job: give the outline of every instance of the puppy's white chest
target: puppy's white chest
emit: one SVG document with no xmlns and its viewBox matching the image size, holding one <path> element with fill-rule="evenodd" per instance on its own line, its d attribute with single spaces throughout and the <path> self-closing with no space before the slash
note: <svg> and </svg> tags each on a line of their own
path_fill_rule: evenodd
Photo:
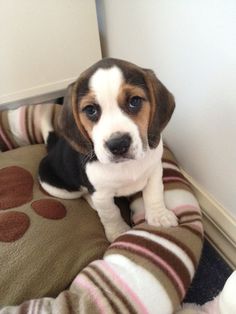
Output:
<svg viewBox="0 0 236 314">
<path fill-rule="evenodd" d="M 122 185 L 121 185 L 115 189 L 114 194 L 114 196 L 126 196 L 131 195 L 139 191 L 142 191 L 145 186 L 147 183 L 148 177 L 146 176 L 145 175 L 142 179 L 131 181 L 122 182 Z"/>
<path fill-rule="evenodd" d="M 127 162 L 114 164 L 103 164 L 98 161 L 93 162 L 87 164 L 86 168 L 86 172 L 89 180 L 94 187 L 96 191 L 103 191 L 108 193 L 108 195 L 121 196 L 125 196 L 130 195 L 136 192 L 143 190 L 156 165 L 160 160 L 154 150 L 153 152 L 148 153 L 146 157 L 141 160 L 132 160 Z"/>
</svg>

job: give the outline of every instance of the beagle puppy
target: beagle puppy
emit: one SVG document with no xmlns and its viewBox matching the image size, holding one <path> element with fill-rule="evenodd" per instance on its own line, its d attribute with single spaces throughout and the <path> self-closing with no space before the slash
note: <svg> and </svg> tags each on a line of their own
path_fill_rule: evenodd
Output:
<svg viewBox="0 0 236 314">
<path fill-rule="evenodd" d="M 82 73 L 76 82 L 72 83 L 68 88 L 59 118 L 56 133 L 50 133 L 48 141 L 48 154 L 41 162 L 39 168 L 39 179 L 43 189 L 53 196 L 66 199 L 77 198 L 83 196 L 97 212 L 104 227 L 107 238 L 111 242 L 124 232 L 130 229 L 121 216 L 119 209 L 115 204 L 114 197 L 129 196 L 141 191 L 140 198 L 136 199 L 130 206 L 132 210 L 137 211 L 145 210 L 145 219 L 149 225 L 169 227 L 178 225 L 176 215 L 165 207 L 162 178 L 162 165 L 161 160 L 163 152 L 161 133 L 172 115 L 175 105 L 173 96 L 157 78 L 152 70 L 141 68 L 131 63 L 121 60 L 110 58 L 106 58 L 101 60 Z"/>
</svg>

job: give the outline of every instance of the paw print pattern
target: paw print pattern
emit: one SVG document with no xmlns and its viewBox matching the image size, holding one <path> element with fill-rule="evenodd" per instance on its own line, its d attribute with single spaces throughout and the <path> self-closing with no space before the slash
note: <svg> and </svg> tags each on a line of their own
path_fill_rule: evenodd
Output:
<svg viewBox="0 0 236 314">
<path fill-rule="evenodd" d="M 0 213 L 0 241 L 3 242 L 13 242 L 21 238 L 25 233 L 29 227 L 30 225 L 30 220 L 28 215 L 22 212 L 14 211 L 10 211 L 8 212 Z"/>
<path fill-rule="evenodd" d="M 33 192 L 34 180 L 30 172 L 23 168 L 18 166 L 11 166 L 0 169 L 0 242 L 13 242 L 19 239 L 23 236 L 30 226 L 30 217 L 24 212 L 16 210 L 11 210 L 14 208 L 31 202 L 33 198 Z M 62 219 L 66 216 L 67 212 L 66 208 L 60 201 L 49 198 L 45 199 L 40 199 L 32 202 L 31 207 L 34 211 L 36 213 L 43 218 L 55 220 Z"/>
<path fill-rule="evenodd" d="M 16 166 L 10 166 L 0 170 L 0 210 L 3 210 L 20 206 L 32 200 L 33 194 L 33 187 L 34 181 L 32 175 L 26 170 L 20 167 Z"/>
<path fill-rule="evenodd" d="M 37 214 L 45 218 L 52 219 L 61 219 L 65 217 L 66 215 L 66 209 L 62 203 L 57 200 L 51 199 L 41 199 L 43 200 L 38 200 L 33 202 L 31 205 L 31 206 Z"/>
</svg>

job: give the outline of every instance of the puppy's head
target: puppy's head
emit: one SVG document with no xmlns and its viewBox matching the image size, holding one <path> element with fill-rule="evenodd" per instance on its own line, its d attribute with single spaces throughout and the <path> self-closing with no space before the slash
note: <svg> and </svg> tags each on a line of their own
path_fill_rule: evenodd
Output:
<svg viewBox="0 0 236 314">
<path fill-rule="evenodd" d="M 103 163 L 120 162 L 132 159 L 139 159 L 143 157 L 148 149 L 152 149 L 158 146 L 161 132 L 169 120 L 171 116 L 175 106 L 173 97 L 166 88 L 156 77 L 153 71 L 147 69 L 143 69 L 131 63 L 121 60 L 107 58 L 100 61 L 81 74 L 78 80 L 68 87 L 61 113 L 58 126 L 59 131 L 70 143 L 76 150 L 85 154 L 94 151 L 99 161 Z"/>
</svg>

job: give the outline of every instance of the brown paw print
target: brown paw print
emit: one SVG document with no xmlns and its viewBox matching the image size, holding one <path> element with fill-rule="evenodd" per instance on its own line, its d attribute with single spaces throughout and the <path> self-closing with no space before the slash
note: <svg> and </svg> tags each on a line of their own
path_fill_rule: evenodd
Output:
<svg viewBox="0 0 236 314">
<path fill-rule="evenodd" d="M 65 217 L 67 212 L 66 209 L 62 203 L 57 200 L 51 199 L 43 199 L 35 201 L 31 204 L 31 206 L 37 214 L 45 218 L 52 219 L 61 219 Z"/>
<path fill-rule="evenodd" d="M 21 238 L 29 228 L 30 224 L 30 219 L 27 214 L 19 211 L 4 211 L 29 203 L 33 198 L 33 190 L 34 180 L 30 172 L 21 167 L 15 166 L 11 166 L 0 169 L 0 242 L 13 242 Z M 64 205 L 59 200 L 49 199 L 40 199 L 32 202 L 31 207 L 38 215 L 44 218 L 56 220 L 63 219 L 66 215 L 67 211 Z"/>
<path fill-rule="evenodd" d="M 17 240 L 23 236 L 29 227 L 30 223 L 30 220 L 28 215 L 22 212 L 14 211 L 10 211 L 12 212 L 8 212 L 0 213 L 0 241 L 3 242 L 12 242 Z"/>
<path fill-rule="evenodd" d="M 12 167 L 7 167 L 0 170 L 0 209 L 7 209 L 16 207 L 24 204 L 32 200 L 33 194 L 33 187 L 34 181 L 32 175 L 26 170 L 20 167 L 16 166 L 10 166 Z"/>
</svg>

